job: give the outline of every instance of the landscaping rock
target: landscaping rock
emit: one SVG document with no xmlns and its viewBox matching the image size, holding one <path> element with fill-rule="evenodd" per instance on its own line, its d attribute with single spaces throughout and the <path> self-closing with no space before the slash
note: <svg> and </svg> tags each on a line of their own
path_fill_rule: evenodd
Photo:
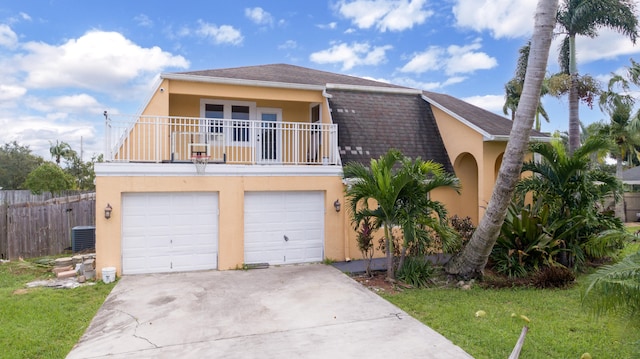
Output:
<svg viewBox="0 0 640 359">
<path fill-rule="evenodd" d="M 79 275 L 77 279 L 78 283 L 84 283 L 86 281 L 86 277 L 83 275 Z"/>
<path fill-rule="evenodd" d="M 55 261 L 55 267 L 61 267 L 72 266 L 73 264 L 73 259 L 70 257 L 64 257 L 62 258 L 57 258 Z"/>
<path fill-rule="evenodd" d="M 65 271 L 57 273 L 57 278 L 61 279 L 66 278 L 76 277 L 77 273 L 75 270 L 68 270 L 70 271 Z"/>
<path fill-rule="evenodd" d="M 53 273 L 57 275 L 58 274 L 62 272 L 70 271 L 74 269 L 73 268 L 72 266 L 66 266 L 62 267 L 54 267 L 52 271 L 53 271 Z"/>
</svg>

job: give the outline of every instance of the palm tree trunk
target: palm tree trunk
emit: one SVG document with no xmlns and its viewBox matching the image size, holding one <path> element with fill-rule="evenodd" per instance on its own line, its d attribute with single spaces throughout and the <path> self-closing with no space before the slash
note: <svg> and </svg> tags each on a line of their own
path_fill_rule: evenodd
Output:
<svg viewBox="0 0 640 359">
<path fill-rule="evenodd" d="M 394 246 L 392 234 L 390 229 L 391 225 L 390 223 L 384 223 L 384 232 L 386 244 L 387 269 L 387 279 L 395 280 L 395 273 L 393 263 L 393 255 L 394 251 L 393 244 Z"/>
<path fill-rule="evenodd" d="M 579 108 L 578 77 L 575 55 L 575 35 L 570 35 L 569 40 L 569 64 L 570 78 L 569 101 L 569 153 L 572 154 L 576 149 L 580 147 L 580 131 Z"/>
<path fill-rule="evenodd" d="M 492 195 L 485 214 L 469 242 L 459 254 L 455 256 L 446 264 L 445 268 L 448 273 L 466 277 L 481 275 L 498 235 L 503 222 L 517 182 L 519 180 L 525 154 L 529 141 L 529 137 L 540 98 L 540 91 L 545 74 L 549 51 L 555 25 L 558 0 L 539 0 L 536 11 L 534 33 L 532 37 L 531 47 L 522 95 L 518 106 L 507 146 Z"/>
<path fill-rule="evenodd" d="M 623 222 L 626 221 L 626 214 L 624 209 L 625 205 L 624 198 L 624 190 L 620 200 L 615 202 L 615 213 L 616 217 L 621 219 Z M 616 158 L 616 178 L 622 182 L 622 158 L 619 154 Z"/>
</svg>

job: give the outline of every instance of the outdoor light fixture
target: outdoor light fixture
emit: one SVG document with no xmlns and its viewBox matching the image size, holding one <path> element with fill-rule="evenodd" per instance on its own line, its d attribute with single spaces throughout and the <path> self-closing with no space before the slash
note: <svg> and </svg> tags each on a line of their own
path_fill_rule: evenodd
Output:
<svg viewBox="0 0 640 359">
<path fill-rule="evenodd" d="M 338 198 L 333 204 L 336 211 L 336 212 L 340 212 L 341 208 L 341 204 Z"/>
<path fill-rule="evenodd" d="M 107 205 L 104 210 L 105 211 L 104 213 L 105 219 L 109 219 L 111 218 L 112 208 L 109 203 Z"/>
</svg>

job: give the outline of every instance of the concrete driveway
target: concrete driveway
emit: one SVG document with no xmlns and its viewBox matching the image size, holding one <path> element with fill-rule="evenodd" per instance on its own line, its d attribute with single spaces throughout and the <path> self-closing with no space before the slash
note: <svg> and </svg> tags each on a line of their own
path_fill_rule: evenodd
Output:
<svg viewBox="0 0 640 359">
<path fill-rule="evenodd" d="M 67 358 L 335 358 L 472 358 L 468 354 L 437 333 L 351 279 L 332 266 L 313 264 L 244 271 L 214 271 L 128 276 L 121 278 L 84 334 Z"/>
</svg>

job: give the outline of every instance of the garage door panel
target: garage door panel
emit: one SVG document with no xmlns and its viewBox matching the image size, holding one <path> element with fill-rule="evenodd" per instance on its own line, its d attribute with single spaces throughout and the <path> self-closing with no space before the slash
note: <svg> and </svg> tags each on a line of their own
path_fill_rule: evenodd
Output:
<svg viewBox="0 0 640 359">
<path fill-rule="evenodd" d="M 196 270 L 217 268 L 218 200 L 217 193 L 205 192 L 192 193 L 129 193 L 123 195 L 122 241 L 123 253 L 123 273 L 130 274 Z"/>
<path fill-rule="evenodd" d="M 245 263 L 261 263 L 280 264 L 322 261 L 323 257 L 324 245 L 324 192 L 246 192 L 245 197 Z M 288 240 L 284 240 L 285 235 Z"/>
</svg>

